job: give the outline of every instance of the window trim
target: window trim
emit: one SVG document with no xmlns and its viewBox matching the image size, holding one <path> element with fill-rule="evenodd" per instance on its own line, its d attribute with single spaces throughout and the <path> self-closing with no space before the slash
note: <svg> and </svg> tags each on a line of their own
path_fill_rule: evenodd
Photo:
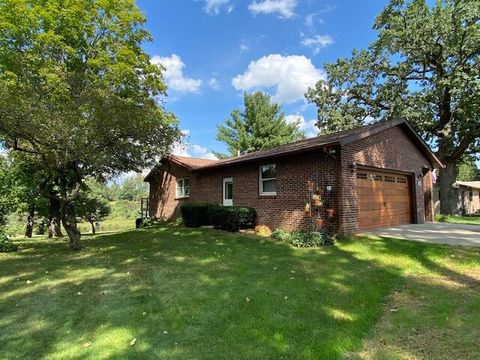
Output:
<svg viewBox="0 0 480 360">
<path fill-rule="evenodd" d="M 276 163 L 272 163 L 268 164 L 264 164 L 259 166 L 259 192 L 260 196 L 275 196 L 277 195 L 277 191 L 273 192 L 264 192 L 263 190 L 263 186 L 262 186 L 264 181 L 275 180 L 275 189 L 276 187 L 276 183 L 277 177 L 271 178 L 262 178 L 262 168 L 265 167 L 270 166 L 274 166 L 275 168 L 275 170 L 277 170 L 276 165 Z"/>
<path fill-rule="evenodd" d="M 188 186 L 188 194 L 180 195 L 178 190 L 181 188 L 185 188 L 185 180 L 190 180 L 190 178 L 188 177 L 183 177 L 181 178 L 177 178 L 176 181 L 175 195 L 175 199 L 180 199 L 189 198 L 190 196 L 190 183 Z M 182 184 L 182 186 L 180 188 L 179 185 L 180 181 Z M 185 193 L 185 190 L 184 191 Z"/>
</svg>

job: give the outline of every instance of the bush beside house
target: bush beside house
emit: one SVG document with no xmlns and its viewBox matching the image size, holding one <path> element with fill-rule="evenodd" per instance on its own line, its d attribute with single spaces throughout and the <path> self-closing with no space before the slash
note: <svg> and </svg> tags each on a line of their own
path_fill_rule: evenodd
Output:
<svg viewBox="0 0 480 360">
<path fill-rule="evenodd" d="M 256 210 L 250 207 L 233 206 L 225 207 L 212 203 L 195 203 L 184 204 L 181 208 L 181 212 L 184 225 L 188 227 L 213 226 L 218 229 L 235 232 L 241 229 L 252 228 L 255 224 L 257 215 Z"/>
</svg>

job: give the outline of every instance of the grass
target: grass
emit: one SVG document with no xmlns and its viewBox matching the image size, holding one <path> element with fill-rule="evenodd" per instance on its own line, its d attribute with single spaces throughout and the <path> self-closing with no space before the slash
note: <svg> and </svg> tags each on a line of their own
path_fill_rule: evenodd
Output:
<svg viewBox="0 0 480 360">
<path fill-rule="evenodd" d="M 437 221 L 450 223 L 461 224 L 476 225 L 480 225 L 480 215 L 463 216 L 457 215 L 437 215 L 436 220 L 437 218 Z"/>
<path fill-rule="evenodd" d="M 165 226 L 115 234 L 83 237 L 84 250 L 75 254 L 68 250 L 64 240 L 31 239 L 19 241 L 21 252 L 0 255 L 0 358 L 71 359 L 281 359 L 327 359 L 364 357 L 377 358 L 473 358 L 477 356 L 480 316 L 480 249 L 456 248 L 389 239 L 359 238 L 321 249 L 301 249 L 252 236 L 232 234 L 205 229 L 188 229 Z"/>
<path fill-rule="evenodd" d="M 100 227 L 96 229 L 98 233 L 107 232 L 122 231 L 135 229 L 135 219 L 108 218 L 100 222 Z M 90 223 L 86 222 L 79 222 L 78 226 L 82 234 L 91 234 L 91 227 Z"/>
</svg>

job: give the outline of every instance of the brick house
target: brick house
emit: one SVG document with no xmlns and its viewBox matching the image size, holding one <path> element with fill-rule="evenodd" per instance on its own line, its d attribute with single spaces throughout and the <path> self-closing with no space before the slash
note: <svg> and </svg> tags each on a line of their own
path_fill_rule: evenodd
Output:
<svg viewBox="0 0 480 360">
<path fill-rule="evenodd" d="M 288 230 L 306 229 L 312 222 L 305 205 L 311 203 L 312 183 L 323 200 L 323 205 L 315 208 L 315 216 L 322 228 L 341 233 L 351 233 L 370 228 L 408 223 L 420 223 L 433 220 L 432 183 L 432 169 L 443 166 L 426 144 L 405 120 L 394 120 L 355 129 L 308 139 L 223 160 L 209 160 L 175 156 L 166 156 L 144 179 L 150 184 L 149 215 L 169 219 L 179 215 L 180 206 L 187 201 L 216 202 L 225 206 L 242 205 L 254 207 L 258 215 L 257 223 L 266 225 L 273 229 L 280 228 Z"/>
</svg>

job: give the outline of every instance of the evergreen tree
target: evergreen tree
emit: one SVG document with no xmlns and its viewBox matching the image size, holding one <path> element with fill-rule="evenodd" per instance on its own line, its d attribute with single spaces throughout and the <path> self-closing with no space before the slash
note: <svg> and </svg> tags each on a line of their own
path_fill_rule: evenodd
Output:
<svg viewBox="0 0 480 360">
<path fill-rule="evenodd" d="M 270 148 L 295 141 L 304 138 L 304 134 L 298 128 L 298 122 L 288 123 L 287 122 L 279 104 L 272 103 L 270 96 L 261 92 L 256 92 L 252 94 L 244 93 L 244 107 L 243 111 L 236 109 L 232 111 L 231 118 L 226 120 L 224 125 L 219 125 L 216 139 L 227 144 L 227 149 L 231 156 Z M 223 158 L 228 157 L 228 155 L 215 153 L 218 157 Z"/>
</svg>

